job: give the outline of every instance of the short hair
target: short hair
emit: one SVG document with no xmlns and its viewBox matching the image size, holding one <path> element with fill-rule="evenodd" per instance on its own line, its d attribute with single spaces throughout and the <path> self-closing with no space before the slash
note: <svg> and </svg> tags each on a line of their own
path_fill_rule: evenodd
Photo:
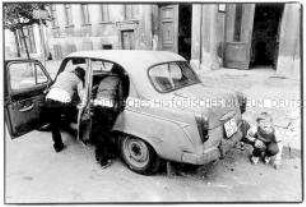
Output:
<svg viewBox="0 0 306 207">
<path fill-rule="evenodd" d="M 271 122 L 273 122 L 272 116 L 267 112 L 261 112 L 259 116 L 257 117 L 256 121 L 257 123 L 263 120 L 267 120 Z"/>
<path fill-rule="evenodd" d="M 114 64 L 111 70 L 111 73 L 118 75 L 122 75 L 122 67 L 121 69 L 120 65 L 116 64 Z"/>
<path fill-rule="evenodd" d="M 81 82 L 85 82 L 85 70 L 82 68 L 78 66 L 78 68 L 77 66 L 74 70 L 74 74 L 75 72 L 76 76 L 78 76 L 79 79 L 83 81 Z"/>
</svg>

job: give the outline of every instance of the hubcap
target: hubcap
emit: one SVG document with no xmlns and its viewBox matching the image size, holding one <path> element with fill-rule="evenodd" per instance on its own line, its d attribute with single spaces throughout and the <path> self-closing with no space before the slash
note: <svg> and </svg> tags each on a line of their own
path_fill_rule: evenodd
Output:
<svg viewBox="0 0 306 207">
<path fill-rule="evenodd" d="M 124 146 L 124 152 L 128 161 L 131 164 L 137 167 L 144 167 L 148 164 L 149 160 L 149 150 L 147 146 L 142 140 L 138 139 L 131 138 L 127 138 L 125 141 Z"/>
</svg>

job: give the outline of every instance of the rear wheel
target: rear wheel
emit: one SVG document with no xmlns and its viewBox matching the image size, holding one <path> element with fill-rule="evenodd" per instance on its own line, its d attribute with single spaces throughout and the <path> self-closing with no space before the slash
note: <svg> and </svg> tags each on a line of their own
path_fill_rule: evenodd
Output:
<svg viewBox="0 0 306 207">
<path fill-rule="evenodd" d="M 143 174 L 151 174 L 157 171 L 159 167 L 160 161 L 160 160 L 151 146 L 143 140 L 138 138 L 126 135 L 125 135 L 121 141 L 121 147 L 120 145 L 122 157 L 123 159 L 130 169 L 138 173 Z"/>
</svg>

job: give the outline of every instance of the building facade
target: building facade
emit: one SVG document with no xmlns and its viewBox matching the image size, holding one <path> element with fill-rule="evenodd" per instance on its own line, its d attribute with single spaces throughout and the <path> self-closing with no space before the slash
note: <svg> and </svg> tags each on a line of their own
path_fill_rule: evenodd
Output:
<svg viewBox="0 0 306 207">
<path fill-rule="evenodd" d="M 52 56 L 53 59 L 60 59 L 72 52 L 82 50 L 115 49 L 166 50 L 178 53 L 187 59 L 196 70 L 210 70 L 222 67 L 245 69 L 249 69 L 257 67 L 274 67 L 279 73 L 288 74 L 299 73 L 301 35 L 300 26 L 301 5 L 296 3 L 288 3 L 266 4 L 259 4 L 52 4 L 48 7 L 53 20 L 40 32 L 34 32 L 37 37 L 36 51 L 38 55 Z"/>
<path fill-rule="evenodd" d="M 150 17 L 151 5 L 105 4 L 54 4 L 50 6 L 50 10 L 53 20 L 48 28 L 48 46 L 53 58 L 60 59 L 70 53 L 75 51 L 84 50 L 117 49 L 151 49 L 152 47 L 151 35 L 149 25 L 145 23 L 150 20 L 146 19 Z"/>
</svg>

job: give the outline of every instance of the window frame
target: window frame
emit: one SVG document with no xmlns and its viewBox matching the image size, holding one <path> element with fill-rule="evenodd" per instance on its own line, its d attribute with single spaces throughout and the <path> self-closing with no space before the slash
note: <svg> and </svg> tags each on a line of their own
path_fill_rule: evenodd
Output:
<svg viewBox="0 0 306 207">
<path fill-rule="evenodd" d="M 90 5 L 86 4 L 82 4 L 80 5 L 81 7 L 81 12 L 82 20 L 82 24 L 83 26 L 90 25 L 91 25 L 91 21 L 90 14 L 88 6 Z"/>
<path fill-rule="evenodd" d="M 109 9 L 109 5 L 107 4 L 101 4 L 100 7 L 100 23 L 107 23 L 111 22 L 110 18 Z M 105 16 L 105 12 L 106 10 L 106 14 Z M 103 18 L 106 17 L 106 19 Z"/>
<path fill-rule="evenodd" d="M 23 36 L 22 33 L 19 29 L 17 32 L 17 35 L 19 40 L 19 44 L 21 48 L 22 51 L 25 51 L 26 49 L 25 43 L 26 41 L 27 46 L 29 53 L 37 53 L 37 49 L 34 35 L 33 26 L 28 26 L 30 25 L 23 27 Z M 25 37 L 25 42 L 23 40 Z"/>
<path fill-rule="evenodd" d="M 34 31 L 33 26 L 28 26 L 27 29 L 27 35 L 28 39 L 27 40 L 30 54 L 31 53 L 37 53 L 37 49 L 34 35 Z"/>
<path fill-rule="evenodd" d="M 59 28 L 59 26 L 57 16 L 57 11 L 56 4 L 50 4 L 50 12 L 52 20 L 51 21 L 51 27 L 54 29 Z"/>
<path fill-rule="evenodd" d="M 133 20 L 137 20 L 137 15 L 139 15 L 139 4 L 124 4 L 124 11 L 123 13 L 125 22 L 126 21 Z M 137 7 L 137 11 L 136 9 Z"/>
<path fill-rule="evenodd" d="M 9 90 L 9 94 L 12 96 L 25 93 L 30 91 L 34 91 L 49 85 L 51 82 L 52 84 L 52 80 L 49 74 L 45 69 L 40 62 L 31 60 L 22 61 L 18 61 L 12 61 L 7 64 L 7 77 L 9 81 L 7 85 Z M 33 86 L 25 88 L 16 89 L 12 87 L 12 78 L 10 66 L 14 64 L 26 64 L 26 63 L 30 64 L 34 64 L 34 66 L 39 66 L 42 72 L 45 76 L 47 79 L 47 81 L 41 83 L 37 83 L 37 76 L 36 78 L 34 77 L 36 83 Z M 37 71 L 37 67 L 35 67 L 36 69 Z"/>
<path fill-rule="evenodd" d="M 71 4 L 64 4 L 64 8 L 65 20 L 65 27 L 72 27 L 74 26 L 73 21 L 73 17 L 72 13 Z"/>
</svg>

